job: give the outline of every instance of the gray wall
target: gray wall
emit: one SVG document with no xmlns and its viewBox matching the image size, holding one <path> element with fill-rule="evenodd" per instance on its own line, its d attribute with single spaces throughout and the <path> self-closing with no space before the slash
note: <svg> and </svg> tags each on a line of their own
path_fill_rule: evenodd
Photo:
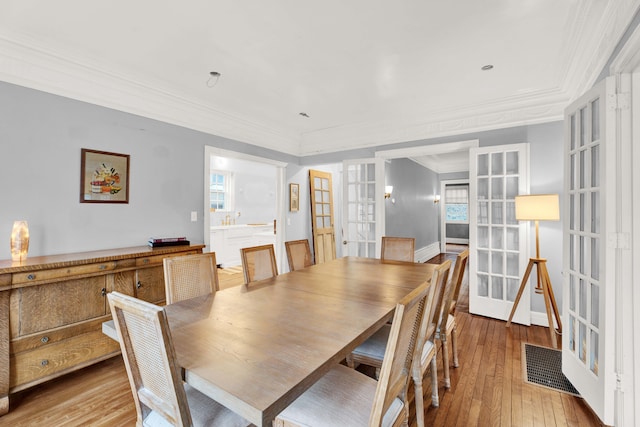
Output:
<svg viewBox="0 0 640 427">
<path fill-rule="evenodd" d="M 3 187 L 0 215 L 0 239 L 4 236 L 5 245 L 0 244 L 0 259 L 10 259 L 9 238 L 13 221 L 23 219 L 28 221 L 31 235 L 29 253 L 33 256 L 142 245 L 152 236 L 185 235 L 194 243 L 203 243 L 204 215 L 204 146 L 209 145 L 288 162 L 297 162 L 297 158 L 246 144 L 113 110 L 5 83 L 0 83 L 0 176 Z M 80 148 L 130 154 L 130 204 L 79 204 Z M 190 222 L 190 211 L 198 211 L 198 222 Z"/>
<path fill-rule="evenodd" d="M 404 237 L 416 237 L 415 248 L 419 249 L 439 241 L 439 234 L 440 211 L 439 206 L 433 203 L 433 194 L 439 194 L 440 184 L 436 173 L 408 159 L 391 159 L 385 168 L 385 185 L 393 185 L 392 199 L 385 199 L 385 234 L 389 236 Z"/>
</svg>

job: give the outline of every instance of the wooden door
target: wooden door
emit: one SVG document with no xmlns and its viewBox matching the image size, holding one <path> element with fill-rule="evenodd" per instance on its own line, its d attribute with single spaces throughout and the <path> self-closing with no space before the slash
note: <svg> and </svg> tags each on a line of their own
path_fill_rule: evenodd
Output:
<svg viewBox="0 0 640 427">
<path fill-rule="evenodd" d="M 322 263 L 332 260 L 336 258 L 335 237 L 333 206 L 332 179 L 331 173 L 313 170 L 309 170 L 309 175 L 311 203 L 313 242 L 316 264 Z"/>
<path fill-rule="evenodd" d="M 470 240 L 471 254 L 469 258 L 469 309 L 470 313 L 506 320 L 510 314 L 528 258 L 528 238 L 529 222 L 519 223 L 515 217 L 515 196 L 529 193 L 529 165 L 527 144 L 511 144 L 507 145 L 474 148 L 470 150 Z M 524 292 L 512 322 L 530 325 L 530 293 Z"/>
</svg>

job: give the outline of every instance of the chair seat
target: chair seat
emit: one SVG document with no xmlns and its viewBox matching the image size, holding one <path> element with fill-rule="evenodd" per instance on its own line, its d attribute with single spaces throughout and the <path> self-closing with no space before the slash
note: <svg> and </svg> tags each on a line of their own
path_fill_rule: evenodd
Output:
<svg viewBox="0 0 640 427">
<path fill-rule="evenodd" d="M 192 387 L 185 383 L 184 386 L 194 427 L 205 426 L 245 427 L 251 425 L 248 421 L 225 407 L 216 402 Z M 152 411 L 143 422 L 144 427 L 171 427 L 174 425 L 170 423 L 156 411 Z"/>
<path fill-rule="evenodd" d="M 359 372 L 342 365 L 337 365 L 307 390 L 282 412 L 277 417 L 276 425 L 318 426 L 329 427 L 368 426 L 378 382 Z M 398 417 L 402 414 L 404 406 L 400 399 L 396 398 L 387 411 L 383 418 L 382 427 L 392 426 Z"/>
<path fill-rule="evenodd" d="M 452 330 L 455 324 L 455 317 L 451 315 L 449 315 L 447 319 L 446 330 L 445 332 L 448 333 Z M 439 339 L 440 339 L 440 328 L 438 327 L 436 334 L 436 338 Z"/>
<path fill-rule="evenodd" d="M 385 352 L 389 335 L 391 330 L 391 324 L 386 324 L 377 331 L 368 339 L 351 353 L 360 360 L 366 360 L 370 362 L 378 362 L 372 365 L 368 363 L 371 366 L 381 366 L 381 365 Z"/>
<path fill-rule="evenodd" d="M 436 348 L 433 342 L 434 341 L 428 340 L 424 344 L 421 356 L 421 365 L 426 368 L 428 362 L 434 353 Z"/>
</svg>

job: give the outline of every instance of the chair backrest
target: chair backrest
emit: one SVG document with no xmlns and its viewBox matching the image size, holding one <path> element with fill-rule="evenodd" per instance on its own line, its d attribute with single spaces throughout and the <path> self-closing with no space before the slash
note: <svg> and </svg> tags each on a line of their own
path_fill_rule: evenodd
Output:
<svg viewBox="0 0 640 427">
<path fill-rule="evenodd" d="M 386 260 L 414 262 L 415 238 L 382 236 L 381 255 L 381 259 Z"/>
<path fill-rule="evenodd" d="M 411 368 L 418 371 L 414 377 L 422 377 L 422 372 L 426 367 L 421 365 L 422 350 L 427 341 L 433 338 L 437 328 L 437 324 L 439 316 L 439 310 L 442 306 L 447 280 L 451 266 L 451 261 L 447 260 L 436 267 L 432 275 L 429 293 L 421 321 L 415 349 L 413 356 L 414 363 Z"/>
<path fill-rule="evenodd" d="M 196 254 L 164 258 L 163 260 L 166 297 L 166 303 L 169 304 L 191 298 L 216 292 L 219 288 L 215 252 Z"/>
<path fill-rule="evenodd" d="M 185 390 L 183 384 L 179 366 L 177 362 L 165 313 L 162 307 L 116 292 L 110 292 L 108 298 L 134 398 L 138 420 L 137 425 L 143 425 L 143 420 L 153 411 L 160 415 L 173 425 L 180 426 L 190 426 L 192 422 Z"/>
<path fill-rule="evenodd" d="M 303 239 L 301 240 L 289 241 L 285 242 L 285 245 L 290 271 L 298 270 L 313 265 L 309 243 L 307 239 Z"/>
<path fill-rule="evenodd" d="M 424 329 L 425 329 L 424 340 L 421 344 L 432 338 L 440 324 L 444 305 L 447 298 L 447 293 L 450 282 L 448 280 L 452 262 L 450 260 L 446 260 L 435 269 L 432 277 L 431 282 L 435 286 L 435 290 L 433 299 L 429 314 L 424 321 L 429 322 L 423 325 Z"/>
<path fill-rule="evenodd" d="M 407 391 L 411 373 L 410 369 L 417 338 L 418 332 L 430 286 L 426 281 L 397 304 L 389 335 L 381 369 L 369 422 L 370 426 L 380 426 L 384 415 L 398 396 L 403 402 L 408 413 Z"/>
<path fill-rule="evenodd" d="M 264 279 L 277 276 L 278 274 L 273 243 L 268 245 L 266 245 L 244 248 L 241 249 L 242 266 L 245 280 L 245 284 Z"/>
<path fill-rule="evenodd" d="M 455 315 L 455 311 L 461 288 L 462 283 L 465 272 L 469 254 L 469 250 L 467 248 L 457 256 L 452 278 L 453 293 L 450 305 L 450 313 Z"/>
</svg>

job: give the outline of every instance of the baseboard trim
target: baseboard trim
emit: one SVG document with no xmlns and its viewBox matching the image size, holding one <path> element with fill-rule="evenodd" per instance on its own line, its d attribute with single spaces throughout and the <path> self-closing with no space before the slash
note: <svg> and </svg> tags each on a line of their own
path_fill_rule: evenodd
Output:
<svg viewBox="0 0 640 427">
<path fill-rule="evenodd" d="M 459 238 L 447 238 L 446 241 L 446 243 L 457 244 L 469 244 L 469 239 Z"/>
<path fill-rule="evenodd" d="M 535 312 L 531 311 L 530 316 L 531 324 L 537 326 L 548 327 L 548 321 L 546 312 Z"/>
<path fill-rule="evenodd" d="M 422 263 L 440 254 L 440 241 L 431 244 L 425 247 L 419 249 L 415 251 L 414 257 L 416 262 Z"/>
</svg>

